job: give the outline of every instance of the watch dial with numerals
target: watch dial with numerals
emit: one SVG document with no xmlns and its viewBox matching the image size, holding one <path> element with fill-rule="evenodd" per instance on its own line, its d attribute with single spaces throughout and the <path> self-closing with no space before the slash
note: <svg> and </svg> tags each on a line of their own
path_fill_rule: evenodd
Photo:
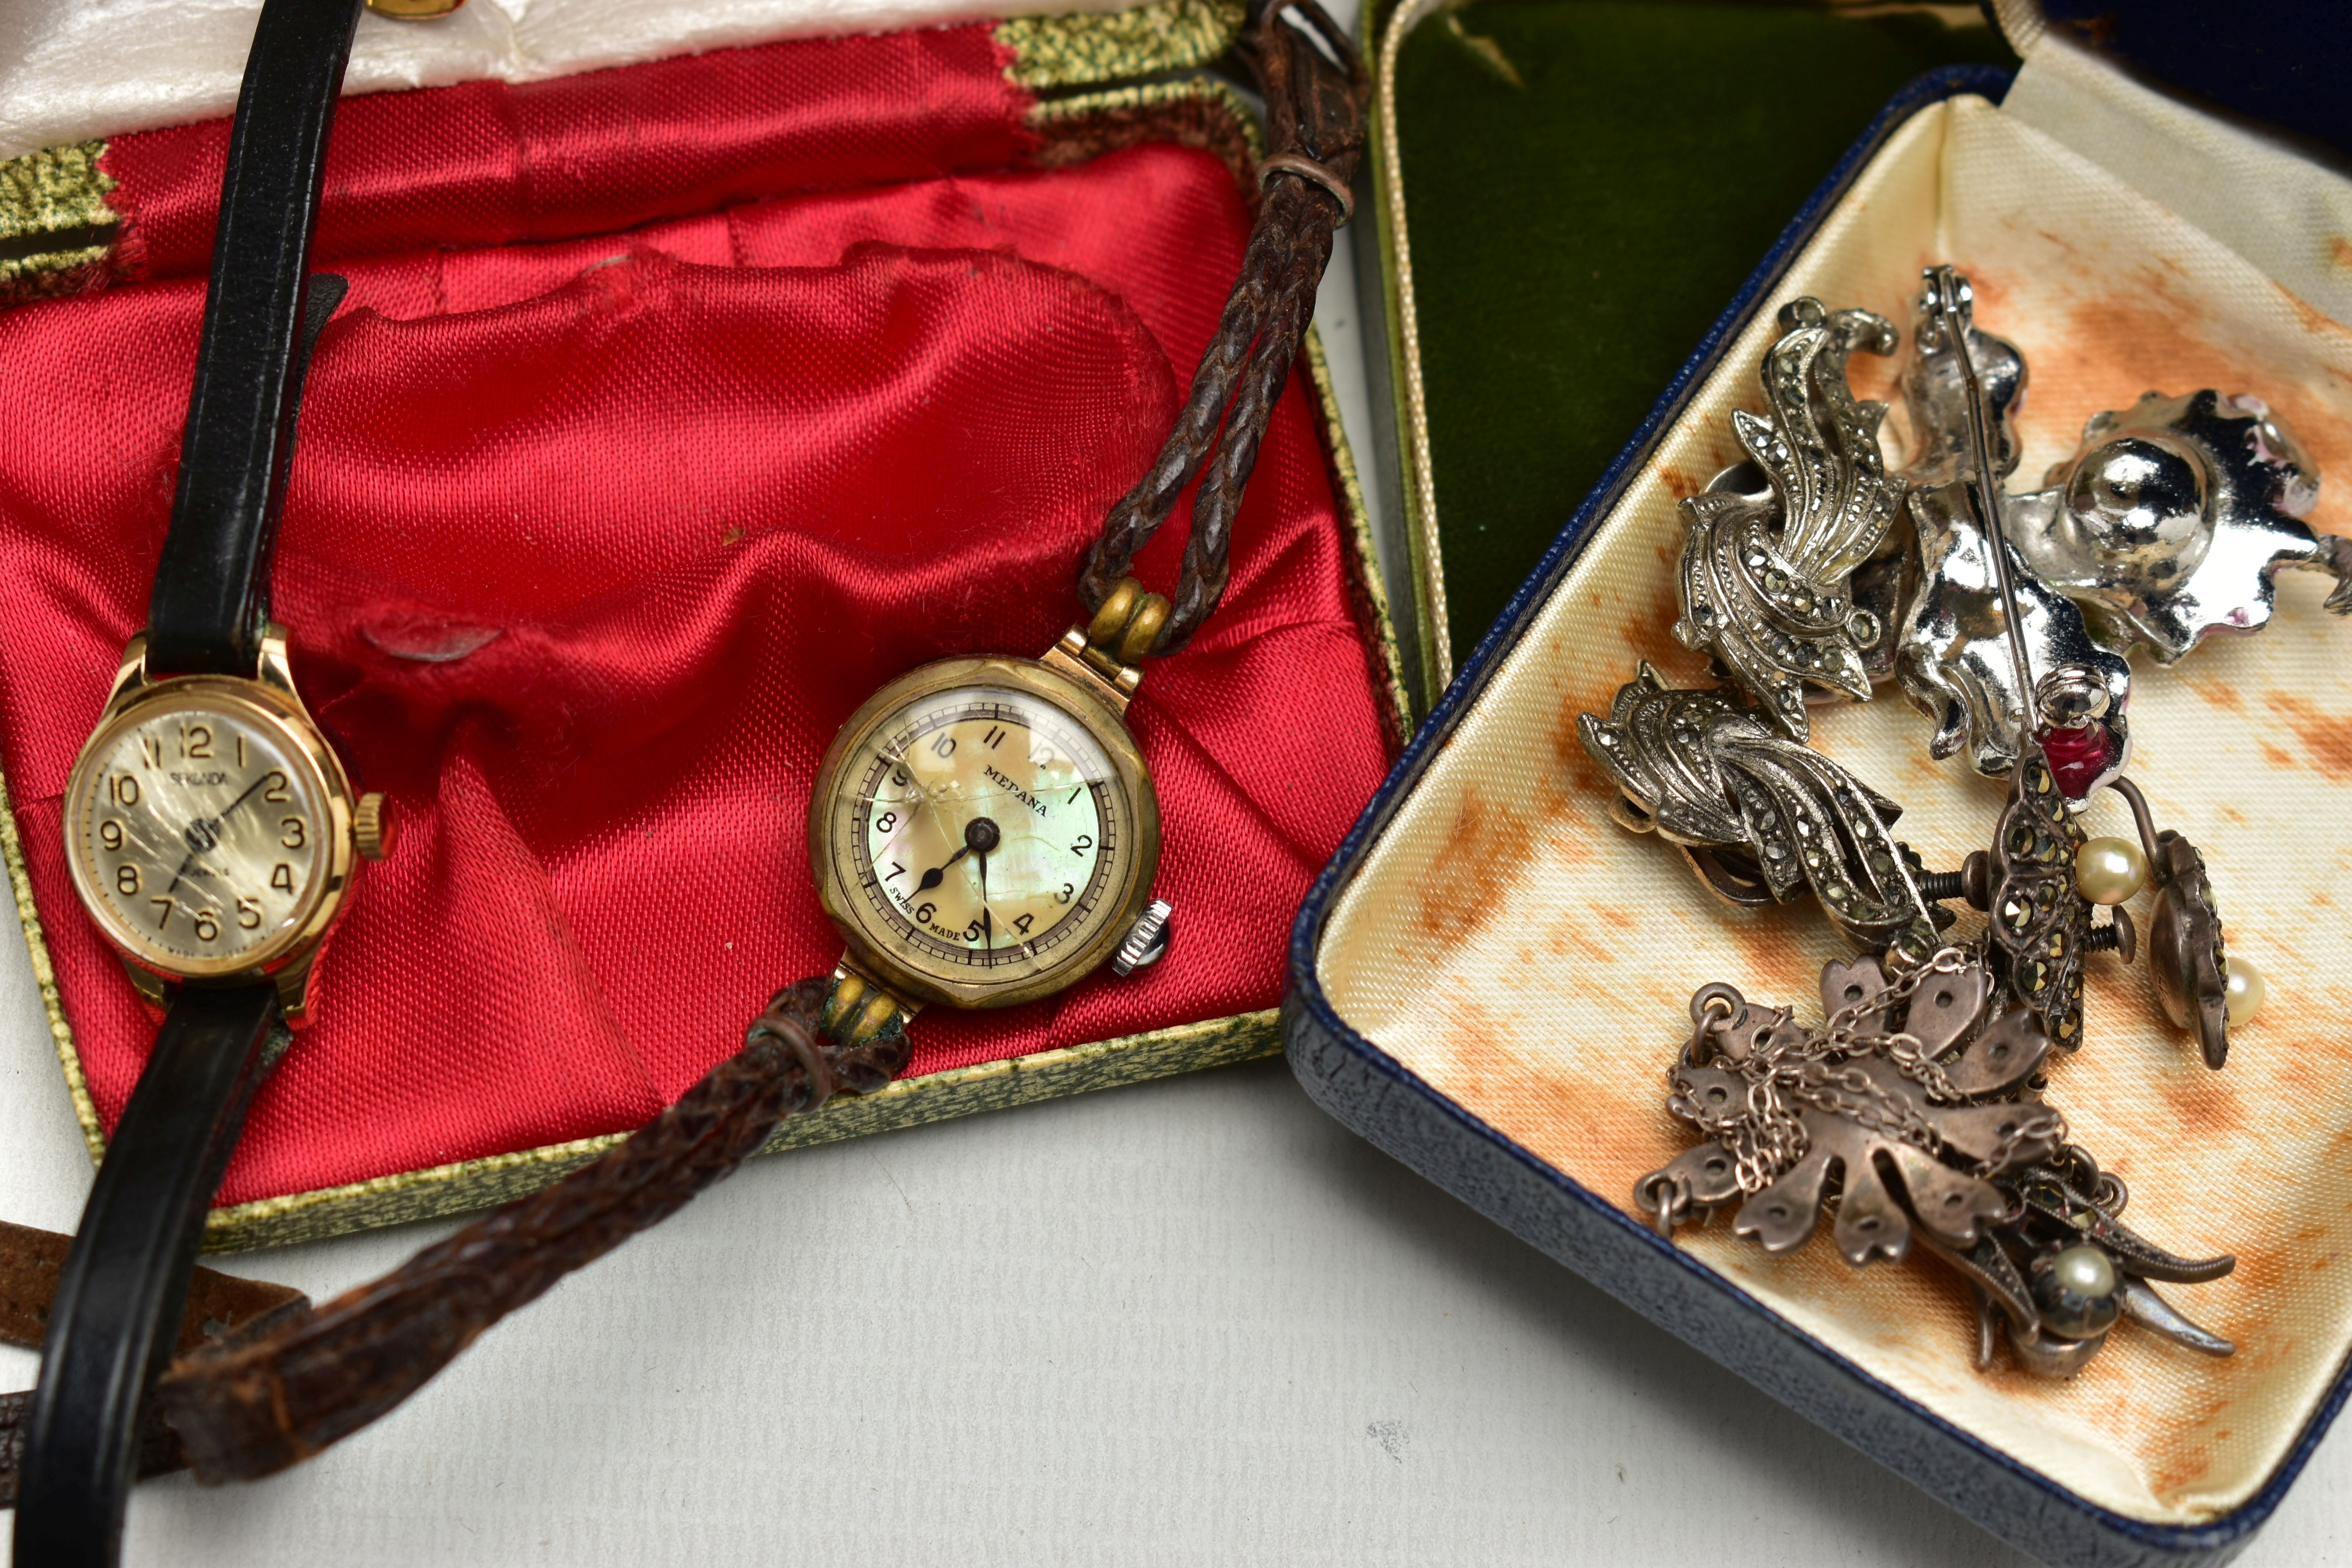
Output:
<svg viewBox="0 0 2352 1568">
<path fill-rule="evenodd" d="M 1106 927 L 1132 918 L 1133 896 L 1157 848 L 1156 806 L 1145 835 L 1134 795 L 1100 741 L 1061 706 L 1031 690 L 976 680 L 894 703 L 851 736 L 835 768 L 824 837 L 845 916 L 872 949 L 919 975 L 966 987 L 1013 987 L 1101 954 Z"/>
<path fill-rule="evenodd" d="M 299 933 L 326 890 L 333 826 L 327 782 L 283 727 L 228 696 L 192 691 L 133 707 L 99 732 L 78 763 L 69 788 L 66 826 L 68 857 L 81 900 L 113 939 L 153 969 L 195 975 L 232 973 L 267 961 Z"/>
</svg>

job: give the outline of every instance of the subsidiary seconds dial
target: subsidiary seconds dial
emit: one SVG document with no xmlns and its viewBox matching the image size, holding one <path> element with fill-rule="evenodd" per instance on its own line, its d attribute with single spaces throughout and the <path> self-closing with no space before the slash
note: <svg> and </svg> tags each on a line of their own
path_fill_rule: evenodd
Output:
<svg viewBox="0 0 2352 1568">
<path fill-rule="evenodd" d="M 196 976 L 231 973 L 261 964 L 295 942 L 326 890 L 333 824 L 326 782 L 283 726 L 233 698 L 191 691 L 175 701 L 145 703 L 122 714 L 87 748 L 69 785 L 68 848 L 81 900 L 120 943 L 157 970 Z"/>
</svg>

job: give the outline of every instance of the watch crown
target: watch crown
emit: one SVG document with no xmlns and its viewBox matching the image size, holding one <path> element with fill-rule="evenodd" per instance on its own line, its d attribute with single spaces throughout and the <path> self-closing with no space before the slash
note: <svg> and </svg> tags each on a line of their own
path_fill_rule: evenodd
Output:
<svg viewBox="0 0 2352 1568">
<path fill-rule="evenodd" d="M 1110 967 L 1115 974 L 1123 978 L 1165 957 L 1171 942 L 1171 918 L 1173 907 L 1167 901 L 1154 898 L 1137 919 L 1112 957 Z"/>
<path fill-rule="evenodd" d="M 354 812 L 353 827 L 355 843 L 361 856 L 369 861 L 381 861 L 386 858 L 393 839 L 393 826 L 384 796 L 380 793 L 369 793 L 361 796 Z"/>
</svg>

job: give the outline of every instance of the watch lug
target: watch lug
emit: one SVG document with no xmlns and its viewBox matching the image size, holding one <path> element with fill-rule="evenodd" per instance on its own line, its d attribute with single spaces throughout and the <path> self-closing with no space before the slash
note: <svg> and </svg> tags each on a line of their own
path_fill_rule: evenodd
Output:
<svg viewBox="0 0 2352 1568">
<path fill-rule="evenodd" d="M 129 697 L 144 689 L 149 683 L 146 672 L 147 637 L 143 629 L 131 638 L 125 648 L 107 700 L 108 716 Z"/>
<path fill-rule="evenodd" d="M 168 1007 L 171 997 L 171 983 L 162 976 L 142 967 L 124 955 L 118 954 L 126 973 L 145 1005 L 159 1015 Z"/>
<path fill-rule="evenodd" d="M 1085 629 L 1073 626 L 1038 662 L 1071 677 L 1117 713 L 1122 717 L 1141 680 L 1141 671 L 1134 667 L 1115 665 L 1089 647 Z"/>
<path fill-rule="evenodd" d="M 270 621 L 266 627 L 259 647 L 256 676 L 259 682 L 299 701 L 291 675 L 287 628 L 281 624 Z"/>
<path fill-rule="evenodd" d="M 281 1014 L 289 1028 L 300 1028 L 309 1023 L 310 983 L 318 948 L 314 946 L 301 953 L 271 976 L 278 990 Z"/>
</svg>

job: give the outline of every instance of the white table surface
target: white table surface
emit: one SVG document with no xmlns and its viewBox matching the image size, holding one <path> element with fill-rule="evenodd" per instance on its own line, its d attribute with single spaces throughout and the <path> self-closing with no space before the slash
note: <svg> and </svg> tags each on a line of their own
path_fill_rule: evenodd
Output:
<svg viewBox="0 0 2352 1568">
<path fill-rule="evenodd" d="M 126 1560 L 136 1565 L 662 1564 L 1322 1563 L 1723 1563 L 1727 1568 L 2011 1564 L 2026 1560 L 1375 1151 L 1317 1110 L 1279 1062 L 1265 1062 L 799 1152 L 761 1162 L 507 1321 L 394 1415 L 294 1472 L 254 1486 L 206 1490 L 181 1476 L 142 1485 L 131 1509 Z M 0 939 L 0 1217 L 70 1230 L 90 1176 L 22 944 Z M 2352 1443 L 2336 1435 L 2242 1562 L 2261 1568 L 2352 1561 Z M 325 1296 L 378 1274 L 456 1227 L 454 1220 L 213 1261 Z M 1360 461 L 1370 460 L 1352 271 L 1343 249 L 1327 278 L 1318 315 Z M 0 1388 L 30 1386 L 35 1356 L 0 1347 Z"/>
</svg>

